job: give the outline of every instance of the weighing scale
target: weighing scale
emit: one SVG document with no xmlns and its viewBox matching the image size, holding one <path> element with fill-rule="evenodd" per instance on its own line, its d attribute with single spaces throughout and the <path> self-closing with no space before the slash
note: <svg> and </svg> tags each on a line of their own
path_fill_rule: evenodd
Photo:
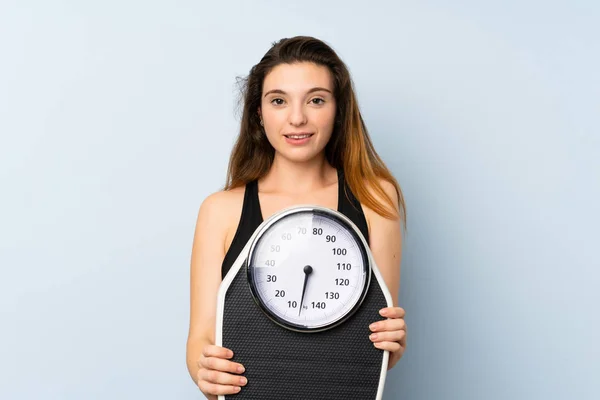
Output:
<svg viewBox="0 0 600 400">
<path fill-rule="evenodd" d="M 264 221 L 256 230 L 221 283 L 218 294 L 215 344 L 233 350 L 233 360 L 244 365 L 248 382 L 238 394 L 218 396 L 219 400 L 231 399 L 248 400 L 316 400 L 381 399 L 388 365 L 389 352 L 375 348 L 369 337 L 369 324 L 382 319 L 379 309 L 393 306 L 391 296 L 375 263 L 365 238 L 353 222 L 340 212 L 319 206 L 303 205 L 285 209 Z"/>
</svg>

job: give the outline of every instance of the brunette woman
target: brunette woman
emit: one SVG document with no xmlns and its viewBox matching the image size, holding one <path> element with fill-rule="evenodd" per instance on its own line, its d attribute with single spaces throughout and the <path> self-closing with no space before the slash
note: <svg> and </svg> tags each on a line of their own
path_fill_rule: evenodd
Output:
<svg viewBox="0 0 600 400">
<path fill-rule="evenodd" d="M 203 393 L 210 399 L 216 399 L 216 395 L 237 393 L 248 382 L 243 375 L 244 366 L 229 360 L 234 356 L 231 350 L 214 345 L 217 292 L 222 279 L 260 223 L 282 209 L 299 204 L 314 204 L 340 211 L 352 220 L 364 235 L 383 278 L 392 295 L 394 307 L 381 309 L 382 319 L 372 323 L 370 339 L 377 348 L 390 351 L 389 368 L 393 367 L 402 356 L 406 346 L 406 328 L 403 309 L 397 306 L 400 277 L 402 228 L 405 224 L 405 206 L 400 186 L 375 151 L 361 116 L 348 69 L 330 46 L 320 40 L 309 37 L 296 37 L 277 41 L 258 63 L 251 69 L 244 86 L 243 111 L 239 135 L 232 152 L 224 190 L 207 196 L 200 207 L 193 244 L 191 267 L 191 311 L 187 353 L 187 366 L 192 377 Z"/>
</svg>

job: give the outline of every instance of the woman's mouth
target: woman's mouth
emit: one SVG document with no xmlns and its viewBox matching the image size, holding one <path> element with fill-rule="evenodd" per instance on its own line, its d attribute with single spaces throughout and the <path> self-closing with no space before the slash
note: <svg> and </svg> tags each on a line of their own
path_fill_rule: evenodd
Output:
<svg viewBox="0 0 600 400">
<path fill-rule="evenodd" d="M 295 140 L 307 138 L 312 136 L 314 134 L 292 134 L 288 135 L 283 135 L 287 138 L 292 139 L 297 139 Z"/>
<path fill-rule="evenodd" d="M 310 139 L 314 134 L 310 133 L 306 133 L 306 134 L 302 133 L 304 134 L 290 134 L 284 135 L 286 139 L 286 142 L 295 145 L 299 145 L 304 144 L 310 140 Z"/>
</svg>

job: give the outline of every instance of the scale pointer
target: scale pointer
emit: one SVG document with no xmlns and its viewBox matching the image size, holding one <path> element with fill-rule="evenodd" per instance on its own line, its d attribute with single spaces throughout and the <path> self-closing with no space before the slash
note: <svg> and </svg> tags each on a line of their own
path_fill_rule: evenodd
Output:
<svg viewBox="0 0 600 400">
<path fill-rule="evenodd" d="M 303 287 L 300 305 L 299 306 L 299 315 L 298 313 L 299 317 L 302 309 L 303 301 L 305 294 L 307 283 L 309 275 L 313 272 L 313 268 L 309 265 L 306 265 L 304 268 L 305 277 Z"/>
</svg>

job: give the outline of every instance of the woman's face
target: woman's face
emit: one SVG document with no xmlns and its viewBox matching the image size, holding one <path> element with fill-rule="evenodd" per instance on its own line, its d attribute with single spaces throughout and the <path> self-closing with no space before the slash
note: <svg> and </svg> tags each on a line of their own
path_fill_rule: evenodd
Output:
<svg viewBox="0 0 600 400">
<path fill-rule="evenodd" d="M 290 64 L 281 64 L 274 68 L 264 79 L 261 103 L 259 113 L 262 118 L 267 138 L 278 154 L 292 161 L 305 162 L 320 154 L 324 149 L 331 136 L 333 130 L 336 110 L 336 105 L 333 93 L 333 80 L 329 68 L 306 62 Z"/>
</svg>

